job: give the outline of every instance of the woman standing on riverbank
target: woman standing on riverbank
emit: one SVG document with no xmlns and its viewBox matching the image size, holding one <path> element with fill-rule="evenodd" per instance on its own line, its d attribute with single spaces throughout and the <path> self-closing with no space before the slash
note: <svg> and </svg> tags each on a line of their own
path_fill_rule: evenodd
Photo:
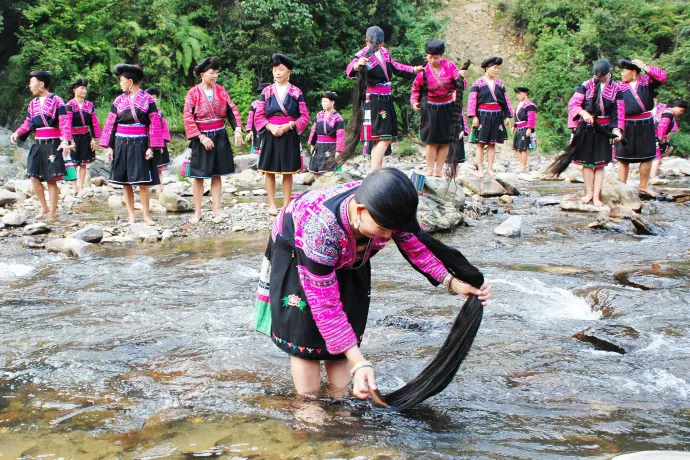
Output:
<svg viewBox="0 0 690 460">
<path fill-rule="evenodd" d="M 135 223 L 133 186 L 138 185 L 144 223 L 153 223 L 149 212 L 150 196 L 149 187 L 160 183 L 154 160 L 154 149 L 163 149 L 164 144 L 159 113 L 153 98 L 139 87 L 145 74 L 139 66 L 127 64 L 119 64 L 114 67 L 114 74 L 119 77 L 120 87 L 123 93 L 115 99 L 105 123 L 99 145 L 106 149 L 107 160 L 113 162 L 109 182 L 123 185 L 124 199 L 130 223 Z"/>
<path fill-rule="evenodd" d="M 604 178 L 604 167 L 612 160 L 611 149 L 611 137 L 604 133 L 613 131 L 621 140 L 621 133 L 625 123 L 625 111 L 623 101 L 618 96 L 618 85 L 610 81 L 611 64 L 606 60 L 597 60 L 593 68 L 593 77 L 581 84 L 571 98 L 568 105 L 568 127 L 575 129 L 571 146 L 578 146 L 572 160 L 577 164 L 582 165 L 586 193 L 582 200 L 585 204 L 591 202 L 596 206 L 601 206 L 600 193 Z"/>
<path fill-rule="evenodd" d="M 655 126 L 658 145 L 656 153 L 656 157 L 652 165 L 651 177 L 657 177 L 660 163 L 663 156 L 670 155 L 674 149 L 670 142 L 671 134 L 679 130 L 676 118 L 683 115 L 690 104 L 679 96 L 668 104 L 658 104 L 656 108 L 657 113 L 655 117 Z"/>
<path fill-rule="evenodd" d="M 470 89 L 468 103 L 467 116 L 473 118 L 470 141 L 477 144 L 476 150 L 477 176 L 482 179 L 484 175 L 483 163 L 485 145 L 488 151 L 488 175 L 495 176 L 493 168 L 495 156 L 495 143 L 501 144 L 508 138 L 504 120 L 514 115 L 509 98 L 502 81 L 497 78 L 503 61 L 501 57 L 494 56 L 486 59 L 481 63 L 481 68 L 485 70 L 485 75 L 474 82 Z"/>
<path fill-rule="evenodd" d="M 336 93 L 327 91 L 323 93 L 321 101 L 323 110 L 318 113 L 311 130 L 308 142 L 311 146 L 311 151 L 312 155 L 309 166 L 309 171 L 318 177 L 322 173 L 329 171 L 325 166 L 334 158 L 343 151 L 345 144 L 345 138 L 344 121 L 340 114 L 335 110 Z M 331 165 L 330 170 L 334 170 Z"/>
<path fill-rule="evenodd" d="M 362 116 L 352 117 L 362 119 L 362 124 L 351 121 L 352 125 L 348 130 L 350 138 L 359 133 L 360 140 L 365 142 L 365 154 L 371 157 L 371 172 L 382 166 L 384 155 L 391 153 L 389 148 L 393 138 L 397 136 L 398 132 L 396 113 L 391 94 L 392 84 L 391 77 L 394 75 L 408 79 L 414 78 L 415 74 L 424 70 L 422 66 L 415 67 L 399 63 L 393 60 L 388 49 L 383 46 L 384 40 L 384 32 L 380 27 L 374 26 L 367 29 L 365 42 L 366 46 L 359 51 L 347 66 L 346 75 L 350 78 L 356 77 L 361 68 L 363 73 L 359 78 L 363 78 L 362 86 L 366 85 L 366 90 L 357 92 L 358 97 L 353 107 L 353 112 L 361 111 Z"/>
<path fill-rule="evenodd" d="M 262 268 L 257 293 L 255 327 L 260 331 L 270 335 L 276 346 L 291 356 L 292 379 L 299 395 L 313 395 L 319 390 L 321 379 L 320 361 L 324 361 L 331 396 L 344 395 L 353 375 L 355 396 L 364 400 L 376 387 L 373 364 L 365 359 L 360 350 L 369 310 L 371 286 L 370 258 L 383 249 L 392 238 L 409 263 L 435 286 L 441 285 L 450 292 L 462 295 L 477 294 L 482 302 L 489 299 L 492 290 L 481 274 L 456 250 L 445 245 L 424 232 L 417 221 L 418 193 L 407 176 L 397 169 L 383 168 L 371 173 L 362 181 L 304 193 L 287 205 L 275 220 Z"/>
<path fill-rule="evenodd" d="M 616 142 L 616 158 L 619 162 L 618 169 L 618 177 L 623 183 L 627 182 L 630 164 L 639 162 L 639 171 L 640 175 L 639 192 L 642 196 L 655 197 L 658 193 L 647 186 L 650 175 L 653 161 L 656 157 L 657 139 L 652 111 L 654 107 L 658 88 L 666 81 L 666 75 L 663 70 L 646 64 L 640 60 L 623 58 L 618 63 L 621 73 L 621 81 L 619 85 L 619 97 L 623 100 L 625 108 L 625 121 L 624 136 L 627 141 L 626 147 Z M 641 76 L 643 70 L 646 74 Z"/>
<path fill-rule="evenodd" d="M 35 219 L 52 218 L 56 217 L 59 195 L 57 181 L 62 180 L 66 172 L 64 157 L 69 156 L 70 143 L 72 139 L 71 121 L 69 109 L 61 98 L 49 92 L 52 81 L 52 75 L 49 71 L 39 70 L 30 73 L 29 88 L 32 94 L 36 96 L 29 104 L 27 110 L 27 116 L 23 123 L 10 137 L 11 144 L 15 144 L 19 141 L 25 141 L 31 133 L 35 132 L 35 142 L 31 147 L 27 160 L 27 172 L 31 180 L 36 195 L 41 205 L 41 210 Z M 50 208 L 46 201 L 44 188 L 42 182 L 47 182 L 49 194 Z"/>
<path fill-rule="evenodd" d="M 536 137 L 535 133 L 536 127 L 536 114 L 537 110 L 535 105 L 529 98 L 529 89 L 523 86 L 515 87 L 519 103 L 515 111 L 514 125 L 511 129 L 514 135 L 513 148 L 517 153 L 520 165 L 517 171 L 519 173 L 523 173 L 527 172 L 528 150 L 532 150 L 536 149 Z"/>
<path fill-rule="evenodd" d="M 101 131 L 94 104 L 92 102 L 85 99 L 88 87 L 88 80 L 84 78 L 80 78 L 70 84 L 70 88 L 74 94 L 74 98 L 67 103 L 72 113 L 72 131 L 75 150 L 71 153 L 71 157 L 77 171 L 78 178 L 73 184 L 74 192 L 78 194 L 83 191 L 87 170 L 87 166 L 95 161 L 95 152 L 98 145 L 98 139 L 101 135 Z"/>
<path fill-rule="evenodd" d="M 156 186 L 158 194 L 162 193 L 163 187 L 163 172 L 171 162 L 167 145 L 171 138 L 167 120 L 164 115 L 160 107 L 160 96 L 161 92 L 158 87 L 152 87 L 145 90 L 152 98 L 158 108 L 158 111 L 161 123 L 161 131 L 165 145 L 163 149 L 154 151 L 154 160 L 159 178 L 160 183 Z"/>
<path fill-rule="evenodd" d="M 445 51 L 445 42 L 435 39 L 427 40 L 425 47 L 428 62 L 423 72 L 418 73 L 413 82 L 411 93 L 410 102 L 414 110 L 421 113 L 420 139 L 426 144 L 425 153 L 427 169 L 426 175 L 440 177 L 448 154 L 454 113 L 453 103 L 456 97 L 456 86 L 461 78 L 462 92 L 466 87 L 466 70 L 459 70 L 455 64 L 443 58 Z M 460 137 L 464 133 L 460 130 Z"/>
<path fill-rule="evenodd" d="M 212 213 L 225 219 L 229 217 L 221 210 L 222 177 L 235 172 L 233 152 L 225 126 L 226 118 L 233 129 L 235 146 L 239 147 L 243 144 L 242 121 L 239 111 L 224 87 L 217 84 L 221 63 L 217 56 L 206 58 L 195 67 L 194 73 L 201 78 L 201 83 L 188 90 L 184 106 L 184 125 L 186 137 L 190 142 L 189 146 L 191 150 L 190 176 L 193 180 L 194 215 L 190 220 L 191 225 L 198 223 L 202 217 L 202 204 L 205 179 L 211 179 Z"/>
<path fill-rule="evenodd" d="M 282 174 L 283 200 L 284 208 L 290 201 L 292 193 L 293 174 L 299 173 L 303 168 L 301 153 L 300 136 L 309 124 L 309 115 L 304 97 L 300 89 L 289 82 L 294 63 L 290 58 L 281 54 L 272 54 L 271 61 L 274 83 L 263 90 L 256 108 L 254 125 L 261 134 L 261 143 L 258 170 L 266 175 L 266 187 L 268 194 L 269 214 L 274 216 L 278 213 L 275 200 L 276 174 Z"/>
</svg>

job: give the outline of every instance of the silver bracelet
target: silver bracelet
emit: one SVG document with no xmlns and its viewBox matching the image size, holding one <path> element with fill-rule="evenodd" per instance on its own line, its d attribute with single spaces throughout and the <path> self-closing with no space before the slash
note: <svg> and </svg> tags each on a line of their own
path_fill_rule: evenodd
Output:
<svg viewBox="0 0 690 460">
<path fill-rule="evenodd" d="M 350 370 L 350 374 L 353 378 L 355 374 L 359 369 L 363 368 L 368 367 L 373 369 L 373 364 L 367 360 L 363 360 L 359 362 Z"/>
<path fill-rule="evenodd" d="M 451 283 L 454 278 L 452 274 L 448 273 L 444 278 L 442 282 L 443 287 L 450 293 L 454 294 L 454 293 L 451 288 Z"/>
</svg>

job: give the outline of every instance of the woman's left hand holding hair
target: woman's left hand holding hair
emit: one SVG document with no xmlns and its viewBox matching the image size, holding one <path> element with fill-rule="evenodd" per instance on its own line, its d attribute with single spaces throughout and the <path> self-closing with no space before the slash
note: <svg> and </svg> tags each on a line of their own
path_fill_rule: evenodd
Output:
<svg viewBox="0 0 690 460">
<path fill-rule="evenodd" d="M 487 301 L 491 298 L 492 290 L 490 282 L 486 279 L 479 289 L 469 284 L 463 282 L 454 277 L 450 284 L 450 289 L 455 293 L 466 298 L 467 297 L 472 294 L 477 295 L 483 306 L 487 306 Z"/>
</svg>

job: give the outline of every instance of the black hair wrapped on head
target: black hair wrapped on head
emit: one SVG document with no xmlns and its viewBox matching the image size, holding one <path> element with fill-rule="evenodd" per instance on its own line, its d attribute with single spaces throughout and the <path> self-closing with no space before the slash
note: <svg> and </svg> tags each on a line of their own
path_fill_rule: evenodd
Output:
<svg viewBox="0 0 690 460">
<path fill-rule="evenodd" d="M 503 61 L 502 57 L 498 56 L 494 56 L 487 58 L 483 61 L 482 62 L 480 67 L 483 69 L 486 69 L 495 65 L 502 65 Z"/>
<path fill-rule="evenodd" d="M 322 94 L 322 98 L 326 98 L 330 100 L 335 102 L 338 96 L 337 93 L 330 91 L 326 91 Z"/>
<path fill-rule="evenodd" d="M 688 110 L 689 105 L 688 101 L 683 100 L 683 98 L 679 96 L 672 100 L 674 101 L 669 102 L 668 107 L 673 108 L 673 107 L 677 107 L 681 108 L 685 110 Z"/>
<path fill-rule="evenodd" d="M 518 93 L 525 93 L 529 94 L 529 90 L 527 87 L 523 86 L 518 86 L 516 87 L 515 88 L 515 92 Z"/>
<path fill-rule="evenodd" d="M 437 39 L 429 39 L 425 45 L 425 50 L 427 54 L 436 55 L 441 55 L 445 53 L 445 42 L 441 40 Z"/>
<path fill-rule="evenodd" d="M 204 59 L 197 64 L 194 69 L 194 74 L 199 76 L 204 73 L 211 69 L 216 70 L 220 70 L 222 66 L 220 59 L 216 56 L 212 56 Z"/>
<path fill-rule="evenodd" d="M 135 65 L 127 64 L 123 63 L 115 66 L 113 71 L 116 76 L 123 76 L 128 79 L 130 79 L 135 83 L 139 83 L 144 78 L 144 74 L 143 70 L 139 67 Z"/>
<path fill-rule="evenodd" d="M 30 78 L 33 77 L 40 81 L 44 83 L 46 89 L 50 88 L 52 81 L 52 73 L 44 70 L 39 70 L 35 71 L 32 71 L 29 75 Z"/>
<path fill-rule="evenodd" d="M 373 54 L 376 50 L 376 46 L 384 42 L 384 32 L 380 27 L 376 26 L 372 26 L 367 29 L 366 34 L 366 39 L 370 42 L 370 46 L 367 52 L 367 57 Z"/>
<path fill-rule="evenodd" d="M 161 91 L 160 88 L 154 86 L 146 89 L 145 92 L 153 96 L 159 97 L 161 95 Z"/>
<path fill-rule="evenodd" d="M 592 72 L 595 77 L 599 78 L 603 77 L 607 75 L 611 72 L 611 65 L 609 61 L 601 59 L 603 60 L 598 60 L 594 63 Z"/>
<path fill-rule="evenodd" d="M 626 69 L 635 71 L 639 73 L 641 73 L 642 69 L 641 69 L 636 65 L 632 63 L 631 59 L 627 58 L 623 57 L 625 58 L 621 58 L 618 62 L 618 67 L 622 69 Z"/>
<path fill-rule="evenodd" d="M 261 94 L 266 87 L 271 85 L 269 84 L 271 83 L 259 83 L 255 90 L 257 94 Z"/>
<path fill-rule="evenodd" d="M 377 224 L 387 229 L 413 233 L 444 265 L 449 272 L 457 278 L 478 288 L 483 284 L 484 280 L 480 271 L 470 264 L 459 251 L 437 240 L 422 230 L 416 217 L 419 198 L 417 191 L 409 178 L 401 171 L 394 168 L 387 167 L 378 169 L 366 177 L 356 191 L 354 199 L 360 204 L 364 205 Z M 412 266 L 423 274 L 433 285 L 439 285 L 438 281 L 422 272 L 413 263 Z"/>
<path fill-rule="evenodd" d="M 292 70 L 294 66 L 294 61 L 285 55 L 276 53 L 272 55 L 271 59 L 271 63 L 272 67 L 276 67 L 282 64 L 290 70 Z"/>
<path fill-rule="evenodd" d="M 72 82 L 69 86 L 70 90 L 73 90 L 81 86 L 88 87 L 88 80 L 85 78 L 79 78 Z"/>
</svg>

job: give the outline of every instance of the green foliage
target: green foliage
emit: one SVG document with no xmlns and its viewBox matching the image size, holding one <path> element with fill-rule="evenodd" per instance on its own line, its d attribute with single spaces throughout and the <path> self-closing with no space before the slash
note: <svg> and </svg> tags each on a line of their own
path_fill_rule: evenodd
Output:
<svg viewBox="0 0 690 460">
<path fill-rule="evenodd" d="M 442 36 L 443 23 L 430 18 L 430 13 L 441 4 L 437 1 L 407 0 L 215 0 L 204 2 L 193 0 L 119 0 L 115 2 L 92 0 L 24 0 L 11 7 L 11 14 L 22 17 L 16 33 L 20 42 L 19 52 L 6 63 L 0 63 L 0 119 L 0 123 L 16 124 L 22 116 L 30 95 L 27 88 L 27 75 L 32 70 L 43 68 L 54 73 L 56 85 L 53 91 L 67 100 L 72 97 L 67 85 L 76 77 L 87 77 L 90 81 L 88 98 L 96 102 L 99 118 L 104 121 L 113 99 L 120 93 L 118 83 L 110 70 L 118 61 L 140 64 L 147 75 L 143 86 L 157 85 L 163 90 L 160 104 L 173 132 L 183 131 L 181 114 L 186 93 L 199 79 L 192 74 L 193 65 L 205 56 L 218 55 L 225 64 L 218 83 L 226 87 L 243 115 L 256 95 L 254 89 L 258 82 L 272 82 L 271 54 L 278 52 L 289 55 L 296 63 L 291 79 L 304 93 L 313 116 L 319 108 L 320 95 L 325 89 L 339 93 L 337 105 L 345 118 L 350 112 L 348 106 L 354 82 L 345 76 L 344 69 L 355 53 L 364 46 L 364 31 L 372 24 L 379 24 L 386 32 L 386 44 L 397 61 L 410 64 L 423 63 L 423 44 L 430 36 Z M 398 80 L 393 94 L 404 134 L 414 123 L 414 116 L 409 106 L 410 82 Z"/>
<path fill-rule="evenodd" d="M 533 49 L 532 72 L 524 81 L 532 90 L 531 97 L 539 107 L 538 128 L 541 148 L 554 151 L 564 148 L 569 138 L 566 127 L 567 103 L 577 86 L 591 75 L 591 68 L 594 61 L 601 58 L 607 59 L 614 65 L 620 57 L 640 58 L 647 63 L 663 68 L 668 74 L 668 79 L 659 92 L 659 102 L 666 102 L 677 95 L 690 97 L 690 81 L 687 77 L 690 71 L 690 3 L 664 0 L 558 0 L 547 2 L 536 2 L 529 0 L 517 0 L 512 9 L 513 22 Z M 678 153 L 690 154 L 690 143 L 679 133 L 674 139 Z M 681 131 L 687 131 L 690 127 L 688 120 L 681 120 Z M 614 79 L 620 79 L 618 72 L 614 69 Z"/>
<path fill-rule="evenodd" d="M 414 155 L 418 153 L 418 149 L 415 146 L 410 139 L 404 139 L 396 144 L 396 155 L 399 157 L 405 157 Z"/>
</svg>

